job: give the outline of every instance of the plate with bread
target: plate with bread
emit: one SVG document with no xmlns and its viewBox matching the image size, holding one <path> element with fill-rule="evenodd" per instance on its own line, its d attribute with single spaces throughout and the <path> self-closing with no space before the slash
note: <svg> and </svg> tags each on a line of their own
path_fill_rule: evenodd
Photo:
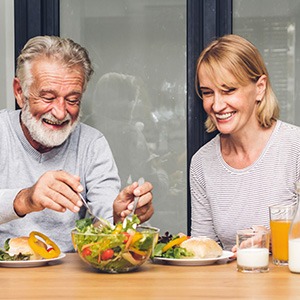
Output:
<svg viewBox="0 0 300 300">
<path fill-rule="evenodd" d="M 26 260 L 6 261 L 0 261 L 0 267 L 20 268 L 37 267 L 47 265 L 51 262 L 52 262 L 63 259 L 66 255 L 65 253 L 60 253 L 60 255 L 59 256 L 55 258 L 45 259 L 41 259 L 33 260 L 35 259 Z"/>
<path fill-rule="evenodd" d="M 29 236 L 25 236 L 10 238 L 6 240 L 3 249 L 0 249 L 0 267 L 12 267 L 16 268 L 25 267 L 36 267 L 46 265 L 51 262 L 63 259 L 67 255 L 63 253 L 62 254 L 59 248 L 53 241 L 43 234 L 36 231 L 32 231 Z"/>
<path fill-rule="evenodd" d="M 173 236 L 166 232 L 164 236 L 160 236 L 158 241 L 156 245 L 151 258 L 154 263 L 176 265 L 180 265 L 189 266 L 196 265 L 200 266 L 213 264 L 216 263 L 227 263 L 234 254 L 232 252 L 223 250 L 219 244 L 214 240 L 204 236 L 196 237 L 190 237 L 184 234 L 180 234 Z"/>
</svg>

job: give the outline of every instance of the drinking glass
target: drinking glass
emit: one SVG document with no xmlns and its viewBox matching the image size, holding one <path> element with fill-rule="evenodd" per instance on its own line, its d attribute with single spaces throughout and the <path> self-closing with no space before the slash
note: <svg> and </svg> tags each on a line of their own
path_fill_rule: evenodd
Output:
<svg viewBox="0 0 300 300">
<path fill-rule="evenodd" d="M 296 211 L 296 202 L 288 205 L 273 205 L 269 207 L 270 225 L 271 230 L 272 252 L 272 260 L 275 265 L 288 265 L 288 238 L 290 226 Z"/>
<path fill-rule="evenodd" d="M 269 271 L 269 243 L 270 235 L 268 230 L 260 230 L 246 229 L 244 230 L 238 230 L 236 235 L 237 251 L 237 270 L 241 272 L 254 273 L 261 273 Z"/>
</svg>

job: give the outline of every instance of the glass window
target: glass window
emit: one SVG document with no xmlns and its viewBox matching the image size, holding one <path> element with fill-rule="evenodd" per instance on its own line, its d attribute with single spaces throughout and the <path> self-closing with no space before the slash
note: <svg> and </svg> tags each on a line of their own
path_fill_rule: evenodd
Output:
<svg viewBox="0 0 300 300">
<path fill-rule="evenodd" d="M 187 226 L 187 207 L 186 140 L 186 0 L 177 0 L 60 0 L 61 21 L 61 36 L 69 37 L 83 45 L 88 49 L 95 68 L 95 73 L 83 100 L 83 122 L 95 127 L 104 133 L 110 144 L 117 163 L 122 181 L 122 187 L 142 176 L 153 184 L 155 214 L 149 223 L 160 228 L 162 233 L 167 230 L 174 233 L 184 230 Z"/>
<path fill-rule="evenodd" d="M 297 114 L 300 112 L 300 94 L 299 85 L 295 84 L 300 81 L 300 33 L 299 29 L 300 11 L 300 2 L 297 0 L 288 0 L 284 1 L 278 0 L 233 0 L 233 33 L 238 34 L 246 38 L 255 44 L 262 54 L 267 66 L 270 76 L 272 86 L 279 100 L 281 112 L 280 119 L 300 126 L 300 119 Z"/>
<path fill-rule="evenodd" d="M 14 109 L 15 105 L 15 101 L 12 88 L 12 83 L 14 76 L 14 18 L 13 1 L 0 1 L 0 40 L 5 42 L 1 43 L 0 52 L 0 89 L 1 93 L 0 102 L 0 109 L 9 108 Z"/>
</svg>

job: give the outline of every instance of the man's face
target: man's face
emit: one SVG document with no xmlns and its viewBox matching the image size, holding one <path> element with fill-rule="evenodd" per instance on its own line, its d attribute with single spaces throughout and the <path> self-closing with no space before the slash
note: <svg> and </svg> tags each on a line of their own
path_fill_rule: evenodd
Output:
<svg viewBox="0 0 300 300">
<path fill-rule="evenodd" d="M 29 89 L 29 95 L 22 108 L 22 123 L 23 129 L 27 138 L 33 147 L 38 150 L 46 151 L 61 144 L 65 141 L 77 124 L 79 120 L 80 110 L 80 102 L 83 94 L 84 76 L 80 67 L 75 65 L 72 69 L 67 69 L 64 65 L 52 59 L 41 59 L 33 62 L 31 70 L 33 81 Z"/>
</svg>

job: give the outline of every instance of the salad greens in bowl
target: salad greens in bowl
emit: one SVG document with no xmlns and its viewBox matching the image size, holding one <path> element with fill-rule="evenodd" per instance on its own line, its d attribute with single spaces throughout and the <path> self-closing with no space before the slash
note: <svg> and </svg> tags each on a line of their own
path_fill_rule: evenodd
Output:
<svg viewBox="0 0 300 300">
<path fill-rule="evenodd" d="M 95 226 L 91 218 L 82 219 L 76 222 L 76 228 L 71 232 L 73 245 L 82 260 L 94 268 L 102 272 L 109 273 L 123 273 L 135 270 L 145 263 L 151 255 L 154 248 L 157 242 L 159 234 L 159 229 L 152 227 L 139 225 L 140 221 L 135 214 L 132 219 L 126 219 L 123 223 L 119 223 L 115 225 L 109 224 L 107 221 L 107 226 Z"/>
</svg>

